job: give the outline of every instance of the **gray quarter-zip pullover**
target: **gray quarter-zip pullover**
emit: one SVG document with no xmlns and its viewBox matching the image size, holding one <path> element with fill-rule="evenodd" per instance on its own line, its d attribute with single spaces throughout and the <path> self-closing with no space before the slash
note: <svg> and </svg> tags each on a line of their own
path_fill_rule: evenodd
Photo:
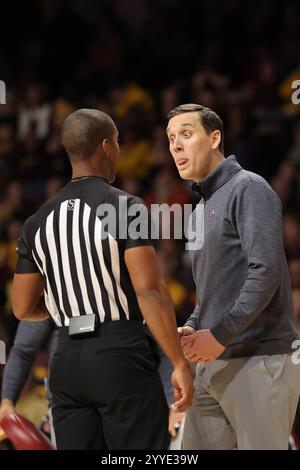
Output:
<svg viewBox="0 0 300 470">
<path fill-rule="evenodd" d="M 204 180 L 194 185 L 202 197 L 191 217 L 189 243 L 193 272 L 197 290 L 197 304 L 195 310 L 186 323 L 195 329 L 210 329 L 215 338 L 226 347 L 221 357 L 225 358 L 269 354 L 285 353 L 291 351 L 291 344 L 296 336 L 294 324 L 290 284 L 282 237 L 282 212 L 280 200 L 266 181 L 261 177 L 242 168 L 233 155 L 226 159 Z M 196 230 L 197 235 L 194 241 L 191 233 Z"/>
</svg>

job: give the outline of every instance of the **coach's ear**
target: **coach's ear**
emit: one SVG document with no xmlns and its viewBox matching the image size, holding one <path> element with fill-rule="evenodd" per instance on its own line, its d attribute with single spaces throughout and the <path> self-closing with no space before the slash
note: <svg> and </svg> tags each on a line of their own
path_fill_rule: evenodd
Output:
<svg viewBox="0 0 300 470">
<path fill-rule="evenodd" d="M 211 138 L 211 144 L 213 150 L 218 149 L 219 145 L 221 141 L 221 132 L 218 130 L 216 130 L 212 132 L 210 136 Z"/>
</svg>

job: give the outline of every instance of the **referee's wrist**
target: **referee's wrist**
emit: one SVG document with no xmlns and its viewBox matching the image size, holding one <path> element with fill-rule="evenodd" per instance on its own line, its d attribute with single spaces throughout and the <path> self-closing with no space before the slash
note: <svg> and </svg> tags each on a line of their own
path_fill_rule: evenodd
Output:
<svg viewBox="0 0 300 470">
<path fill-rule="evenodd" d="M 184 356 L 183 354 L 178 360 L 174 361 L 173 362 L 174 369 L 175 368 L 177 369 L 184 368 L 188 367 L 188 363 L 185 357 Z"/>
<path fill-rule="evenodd" d="M 3 405 L 10 406 L 14 407 L 15 405 L 15 404 L 12 399 L 7 398 L 3 398 L 1 401 L 0 407 L 1 406 L 5 406 Z"/>
</svg>

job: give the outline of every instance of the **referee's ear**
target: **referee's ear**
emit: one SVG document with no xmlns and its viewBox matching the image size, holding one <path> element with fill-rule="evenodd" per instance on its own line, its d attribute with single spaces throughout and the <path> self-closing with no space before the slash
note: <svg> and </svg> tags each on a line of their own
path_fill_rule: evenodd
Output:
<svg viewBox="0 0 300 470">
<path fill-rule="evenodd" d="M 103 152 L 107 155 L 109 155 L 111 150 L 111 148 L 109 140 L 106 138 L 104 138 L 100 144 L 100 147 L 102 151 Z"/>
</svg>

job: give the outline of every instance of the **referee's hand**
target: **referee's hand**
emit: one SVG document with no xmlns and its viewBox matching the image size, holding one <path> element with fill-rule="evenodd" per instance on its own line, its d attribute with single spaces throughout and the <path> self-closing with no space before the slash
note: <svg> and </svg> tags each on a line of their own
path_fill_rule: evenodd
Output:
<svg viewBox="0 0 300 470">
<path fill-rule="evenodd" d="M 173 412 L 182 412 L 191 406 L 193 398 L 194 390 L 193 380 L 191 372 L 187 362 L 185 362 L 175 367 L 172 376 L 172 383 L 174 388 L 174 392 L 175 402 L 172 406 Z"/>
</svg>

